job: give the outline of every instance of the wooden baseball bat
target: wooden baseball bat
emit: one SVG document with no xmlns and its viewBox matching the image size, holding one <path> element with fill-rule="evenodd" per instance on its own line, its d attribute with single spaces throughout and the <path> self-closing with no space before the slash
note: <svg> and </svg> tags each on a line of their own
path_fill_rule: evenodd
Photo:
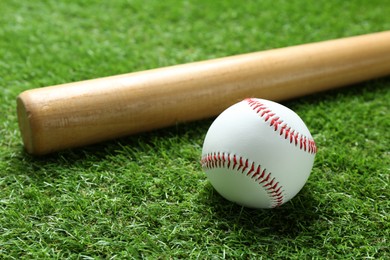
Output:
<svg viewBox="0 0 390 260">
<path fill-rule="evenodd" d="M 17 99 L 17 110 L 20 129 L 26 151 L 37 156 L 67 148 L 77 147 L 136 133 L 169 126 L 176 123 L 202 119 L 217 115 L 230 105 L 247 97 L 258 97 L 278 101 L 289 99 L 374 78 L 390 75 L 390 31 L 377 33 L 246 54 L 114 76 L 29 90 L 20 94 Z"/>
</svg>

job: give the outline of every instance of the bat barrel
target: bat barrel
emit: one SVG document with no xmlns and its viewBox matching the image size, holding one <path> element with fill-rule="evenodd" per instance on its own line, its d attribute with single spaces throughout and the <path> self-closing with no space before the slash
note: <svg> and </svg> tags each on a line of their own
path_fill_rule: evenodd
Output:
<svg viewBox="0 0 390 260">
<path fill-rule="evenodd" d="M 17 99 L 17 110 L 20 129 L 26 151 L 37 156 L 68 148 L 77 147 L 132 134 L 173 125 L 178 122 L 187 122 L 217 115 L 227 107 L 247 97 L 256 97 L 278 101 L 289 99 L 388 75 L 390 74 L 390 31 L 258 52 L 132 73 L 60 85 L 28 90 L 20 94 Z"/>
</svg>

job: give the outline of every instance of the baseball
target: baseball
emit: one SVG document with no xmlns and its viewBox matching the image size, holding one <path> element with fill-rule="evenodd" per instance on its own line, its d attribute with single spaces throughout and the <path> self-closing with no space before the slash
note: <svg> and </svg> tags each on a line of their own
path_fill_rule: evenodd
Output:
<svg viewBox="0 0 390 260">
<path fill-rule="evenodd" d="M 210 127 L 206 135 L 203 146 L 201 163 L 208 179 L 219 194 L 228 200 L 249 208 L 272 208 L 280 206 L 294 197 L 302 188 L 306 182 L 312 169 L 317 149 L 316 145 L 308 129 L 302 120 L 295 112 L 280 104 L 268 100 L 253 98 L 248 98 L 228 108 L 217 117 Z"/>
</svg>

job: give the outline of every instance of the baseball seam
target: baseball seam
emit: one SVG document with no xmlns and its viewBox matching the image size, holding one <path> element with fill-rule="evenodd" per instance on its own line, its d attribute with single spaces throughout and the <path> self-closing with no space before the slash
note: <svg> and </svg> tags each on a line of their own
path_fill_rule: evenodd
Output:
<svg viewBox="0 0 390 260">
<path fill-rule="evenodd" d="M 299 149 L 312 154 L 316 154 L 317 150 L 317 147 L 314 140 L 304 135 L 293 129 L 269 108 L 258 100 L 251 98 L 247 98 L 246 100 L 253 111 L 254 111 L 262 118 L 263 118 L 266 123 L 269 123 L 269 126 L 274 128 L 274 131 L 277 132 L 279 131 L 279 135 L 290 142 L 291 144 L 295 144 L 296 147 L 299 147 Z"/>
<path fill-rule="evenodd" d="M 271 207 L 275 207 L 279 206 L 283 204 L 284 197 L 283 192 L 284 192 L 283 187 L 276 180 L 273 176 L 271 172 L 267 172 L 266 168 L 262 168 L 260 164 L 256 164 L 255 162 L 249 162 L 249 160 L 241 156 L 234 154 L 222 152 L 213 152 L 202 156 L 201 163 L 203 169 L 208 170 L 216 168 L 225 168 L 233 170 L 240 173 L 244 174 L 263 187 L 267 193 L 271 201 Z"/>
</svg>

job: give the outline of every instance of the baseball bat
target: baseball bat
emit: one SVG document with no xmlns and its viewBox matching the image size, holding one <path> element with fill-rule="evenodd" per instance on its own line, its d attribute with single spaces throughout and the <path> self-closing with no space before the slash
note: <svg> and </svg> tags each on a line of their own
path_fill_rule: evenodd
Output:
<svg viewBox="0 0 390 260">
<path fill-rule="evenodd" d="M 245 54 L 126 74 L 40 88 L 25 91 L 17 97 L 17 109 L 19 126 L 26 151 L 37 156 L 68 148 L 77 147 L 132 134 L 169 126 L 179 122 L 186 122 L 215 116 L 231 105 L 247 97 L 258 97 L 271 100 L 280 101 L 388 75 L 390 74 L 390 31 L 370 34 Z"/>
</svg>

